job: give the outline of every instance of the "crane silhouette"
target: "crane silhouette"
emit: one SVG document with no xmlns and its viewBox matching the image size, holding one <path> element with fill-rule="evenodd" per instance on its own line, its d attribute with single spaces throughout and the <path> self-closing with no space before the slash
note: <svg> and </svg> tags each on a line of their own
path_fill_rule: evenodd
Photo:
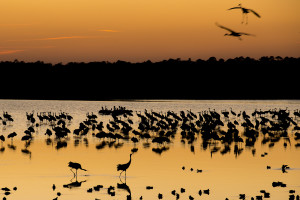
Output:
<svg viewBox="0 0 300 200">
<path fill-rule="evenodd" d="M 13 142 L 13 138 L 18 135 L 17 134 L 16 132 L 14 132 L 10 133 L 7 137 L 7 138 L 11 138 L 11 145 Z"/>
<path fill-rule="evenodd" d="M 227 10 L 240 9 L 241 9 L 243 17 L 242 20 L 242 25 L 244 22 L 246 17 L 246 24 L 248 24 L 248 13 L 252 12 L 253 14 L 259 18 L 261 18 L 261 17 L 258 13 L 251 9 L 248 9 L 241 6 L 243 5 L 239 4 L 238 5 L 238 6 L 230 8 Z"/>
<path fill-rule="evenodd" d="M 77 170 L 80 169 L 84 171 L 88 171 L 87 170 L 82 168 L 81 165 L 81 164 L 75 162 L 71 162 L 71 160 L 68 164 L 68 167 L 72 168 L 70 169 L 73 173 L 75 178 L 76 177 L 77 179 Z M 75 169 L 76 171 L 76 175 L 74 172 L 72 169 Z"/>
<path fill-rule="evenodd" d="M 241 37 L 242 35 L 251 36 L 255 36 L 255 35 L 247 33 L 239 32 L 234 31 L 228 28 L 218 24 L 217 22 L 216 24 L 217 26 L 230 32 L 230 34 L 227 33 L 223 35 L 226 36 L 231 36 L 236 37 L 240 40 L 242 40 Z"/>
<path fill-rule="evenodd" d="M 128 163 L 124 164 L 118 164 L 117 167 L 117 171 L 121 171 L 120 176 L 119 174 L 119 178 L 124 171 L 125 171 L 125 179 L 126 177 L 126 171 L 129 167 L 131 163 L 131 159 L 132 153 L 130 155 L 130 159 Z"/>
</svg>

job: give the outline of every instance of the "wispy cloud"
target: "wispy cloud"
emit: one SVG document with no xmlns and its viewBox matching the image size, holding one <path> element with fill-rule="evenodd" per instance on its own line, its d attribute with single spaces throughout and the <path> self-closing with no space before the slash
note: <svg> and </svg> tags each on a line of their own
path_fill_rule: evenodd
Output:
<svg viewBox="0 0 300 200">
<path fill-rule="evenodd" d="M 76 39 L 91 38 L 87 36 L 63 36 L 61 37 L 51 37 L 47 38 L 35 39 L 38 40 L 57 40 L 72 39 Z"/>
<path fill-rule="evenodd" d="M 41 41 L 50 41 L 63 40 L 80 39 L 90 39 L 105 38 L 109 36 L 94 35 L 90 35 L 88 36 L 61 36 L 55 37 L 39 38 L 25 39 L 21 39 L 7 40 L 4 42 L 24 42 Z"/>
<path fill-rule="evenodd" d="M 101 29 L 96 31 L 105 32 L 114 32 L 112 33 L 117 32 L 121 32 L 117 30 L 103 29 Z"/>
<path fill-rule="evenodd" d="M 4 55 L 11 54 L 24 51 L 25 50 L 2 50 L 4 51 L 0 51 L 0 55 Z"/>
<path fill-rule="evenodd" d="M 58 40 L 73 39 L 79 39 L 94 38 L 90 36 L 61 36 L 59 37 L 55 37 L 41 38 L 29 39 L 13 40 L 7 40 L 7 42 L 20 42 L 35 41 L 45 41 Z"/>
</svg>

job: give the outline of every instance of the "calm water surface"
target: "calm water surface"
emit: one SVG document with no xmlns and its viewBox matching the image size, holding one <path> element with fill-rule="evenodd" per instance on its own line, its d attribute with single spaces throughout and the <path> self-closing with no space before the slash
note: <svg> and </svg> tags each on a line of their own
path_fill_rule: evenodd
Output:
<svg viewBox="0 0 300 200">
<path fill-rule="evenodd" d="M 237 144 L 239 148 L 243 149 L 239 155 L 235 155 L 232 145 L 231 152 L 224 154 L 210 152 L 215 145 L 210 146 L 204 151 L 200 137 L 192 144 L 182 143 L 179 131 L 171 143 L 166 145 L 168 150 L 160 154 L 153 152 L 151 148 L 158 148 L 158 144 L 151 144 L 145 147 L 146 139 L 141 140 L 135 145 L 129 140 L 123 140 L 100 147 L 102 140 L 92 136 L 92 131 L 86 136 L 76 140 L 73 134 L 73 130 L 79 127 L 79 123 L 86 119 L 86 114 L 92 112 L 98 116 L 97 121 L 103 121 L 105 125 L 113 118 L 109 116 L 99 116 L 98 111 L 103 107 L 111 108 L 123 106 L 134 111 L 131 118 L 134 122 L 133 127 L 138 128 L 139 119 L 135 112 L 142 113 L 146 110 L 166 113 L 170 110 L 178 114 L 182 111 L 191 111 L 195 113 L 210 110 L 214 110 L 220 113 L 225 110 L 237 112 L 244 111 L 249 115 L 256 110 L 283 109 L 288 109 L 292 115 L 295 109 L 300 109 L 300 101 L 167 101 L 109 101 L 101 102 L 73 101 L 32 101 L 0 100 L 0 111 L 6 111 L 13 117 L 14 121 L 5 125 L 0 125 L 0 135 L 6 136 L 14 131 L 19 135 L 12 140 L 8 139 L 1 143 L 0 161 L 0 186 L 12 188 L 16 186 L 18 189 L 7 196 L 7 199 L 55 199 L 58 191 L 62 194 L 57 199 L 71 200 L 78 199 L 127 199 L 127 195 L 131 194 L 132 199 L 158 199 L 158 193 L 163 194 L 163 199 L 177 199 L 170 192 L 175 189 L 180 195 L 180 199 L 189 199 L 190 195 L 197 199 L 239 199 L 239 194 L 246 194 L 246 200 L 261 194 L 259 190 L 265 190 L 270 193 L 271 199 L 289 199 L 289 190 L 296 190 L 296 195 L 300 193 L 300 149 L 294 145 L 298 142 L 293 138 L 296 131 L 290 128 L 288 132 L 290 141 L 285 148 L 284 144 L 285 140 L 281 138 L 273 147 L 269 147 L 269 142 L 263 146 L 261 132 L 254 147 L 245 147 L 244 143 Z M 49 125 L 45 123 L 35 128 L 34 139 L 28 147 L 21 139 L 25 131 L 30 125 L 25 114 L 34 111 L 37 120 L 36 113 L 45 112 L 65 112 L 73 116 L 73 120 L 66 125 L 71 131 L 67 140 L 67 147 L 56 149 L 57 142 L 52 135 L 47 143 L 47 138 L 44 134 Z M 116 168 L 117 164 L 128 162 L 132 148 L 138 148 L 138 152 L 133 155 L 131 165 L 127 172 L 126 181 L 124 176 L 119 179 L 119 173 Z M 77 183 L 67 165 L 69 161 L 79 162 L 88 172 L 78 171 Z M 288 187 L 272 187 L 272 181 L 281 181 Z M 111 186 L 115 187 L 115 196 L 108 195 L 106 189 Z M 104 185 L 102 189 L 88 193 L 88 189 L 98 185 Z M 292 168 L 286 173 L 282 173 L 281 167 L 285 163 Z M 198 191 L 210 189 L 209 195 L 205 194 L 199 196 Z M 118 184 L 126 183 L 126 189 L 118 188 Z M 230 120 L 240 120 L 236 117 L 230 115 Z M 153 190 L 147 190 L 145 186 L 153 186 Z M 55 191 L 51 190 L 53 184 L 57 185 Z M 239 125 L 238 129 L 242 132 L 244 128 Z M 185 193 L 180 192 L 181 187 L 185 189 Z M 271 170 L 267 170 L 266 165 L 271 166 Z M 203 173 L 197 173 L 197 169 L 201 169 Z M 5 195 L 2 191 L 0 198 Z M 186 170 L 181 170 L 184 165 Z M 299 124 L 299 120 L 293 119 Z M 191 152 L 191 146 L 195 148 Z M 266 152 L 266 156 L 260 157 Z"/>
</svg>

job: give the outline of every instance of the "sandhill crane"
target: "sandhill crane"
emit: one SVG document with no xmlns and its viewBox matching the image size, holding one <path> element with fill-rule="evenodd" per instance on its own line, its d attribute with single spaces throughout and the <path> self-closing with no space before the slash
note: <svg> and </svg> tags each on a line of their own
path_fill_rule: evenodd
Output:
<svg viewBox="0 0 300 200">
<path fill-rule="evenodd" d="M 10 133 L 7 137 L 7 138 L 11 138 L 11 144 L 13 142 L 13 138 L 18 135 L 17 134 L 16 132 L 14 132 Z"/>
<path fill-rule="evenodd" d="M 223 35 L 226 36 L 231 36 L 236 37 L 240 40 L 242 40 L 241 37 L 243 35 L 251 36 L 255 36 L 256 35 L 240 32 L 236 32 L 230 29 L 218 24 L 217 22 L 216 24 L 217 26 L 230 32 L 230 34 L 227 33 Z"/>
<path fill-rule="evenodd" d="M 81 165 L 81 164 L 73 162 L 70 161 L 68 164 L 68 166 L 72 169 L 70 169 L 73 173 L 75 178 L 76 177 L 77 179 L 77 170 L 80 169 L 84 171 L 88 171 L 87 170 L 82 168 Z M 76 174 L 71 170 L 74 169 L 76 170 Z"/>
<path fill-rule="evenodd" d="M 130 155 L 130 159 L 128 163 L 124 164 L 118 164 L 117 167 L 117 171 L 120 171 L 121 169 L 121 172 L 119 176 L 119 178 L 124 171 L 125 171 L 125 178 L 126 176 L 126 171 L 129 167 L 131 163 L 131 159 L 132 153 Z"/>
<path fill-rule="evenodd" d="M 242 25 L 244 22 L 246 17 L 246 24 L 248 24 L 248 13 L 252 12 L 253 14 L 259 18 L 261 18 L 261 17 L 258 13 L 251 9 L 248 9 L 241 6 L 243 5 L 239 4 L 238 5 L 238 6 L 230 8 L 227 10 L 240 9 L 241 9 L 243 17 L 242 20 Z"/>
</svg>

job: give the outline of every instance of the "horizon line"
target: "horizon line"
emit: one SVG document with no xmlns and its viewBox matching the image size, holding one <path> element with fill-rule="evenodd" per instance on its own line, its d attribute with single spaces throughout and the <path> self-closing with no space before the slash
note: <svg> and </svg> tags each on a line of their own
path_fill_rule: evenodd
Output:
<svg viewBox="0 0 300 200">
<path fill-rule="evenodd" d="M 87 64 L 90 63 L 104 63 L 102 62 L 111 63 L 124 62 L 134 64 L 147 63 L 145 62 L 157 63 L 165 61 L 171 61 L 169 60 L 181 62 L 187 61 L 192 62 L 202 61 L 206 62 L 212 60 L 212 61 L 221 62 L 225 62 L 229 60 L 242 59 L 250 59 L 255 61 L 259 61 L 263 58 L 273 59 L 276 61 L 280 61 L 286 59 L 300 59 L 300 55 L 299 57 L 285 56 L 286 57 L 278 56 L 262 56 L 258 58 L 249 57 L 249 56 L 243 57 L 245 56 L 239 56 L 232 58 L 221 58 L 223 57 L 218 58 L 214 56 L 212 56 L 207 59 L 200 59 L 202 58 L 195 59 L 187 58 L 189 59 L 175 58 L 162 59 L 158 61 L 153 61 L 149 59 L 148 60 L 140 61 L 133 62 L 124 60 L 111 61 L 105 60 L 99 61 L 87 61 L 89 62 L 83 61 L 77 61 L 59 62 L 55 62 L 57 63 L 51 62 L 46 62 L 42 60 L 30 61 L 28 61 L 20 60 L 16 58 L 12 61 L 13 60 L 1 60 L 0 63 L 7 62 L 19 62 L 30 63 L 41 62 L 47 64 L 53 64 L 53 65 L 66 63 L 64 64 L 75 63 Z M 23 51 L 25 50 L 16 50 L 16 52 Z"/>
</svg>

